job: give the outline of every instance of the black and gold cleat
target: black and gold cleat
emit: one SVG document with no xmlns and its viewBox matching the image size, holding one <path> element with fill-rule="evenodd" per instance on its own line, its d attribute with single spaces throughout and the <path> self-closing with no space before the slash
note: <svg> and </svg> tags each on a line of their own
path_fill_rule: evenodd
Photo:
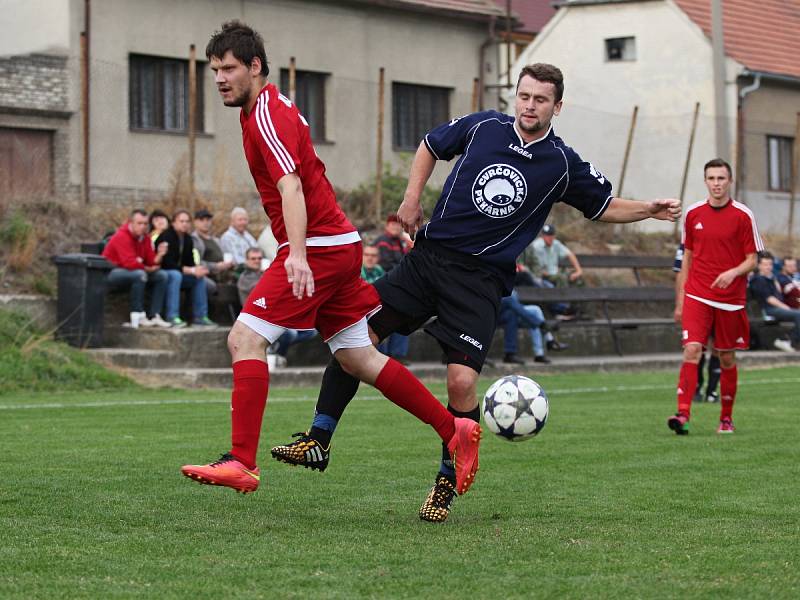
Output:
<svg viewBox="0 0 800 600">
<path fill-rule="evenodd" d="M 299 432 L 292 435 L 298 439 L 286 445 L 276 446 L 271 449 L 271 454 L 276 460 L 297 466 L 301 466 L 322 472 L 326 469 L 329 461 L 330 447 L 325 448 L 316 440 L 308 435 L 308 432 Z"/>
<path fill-rule="evenodd" d="M 448 518 L 452 501 L 456 495 L 455 486 L 449 479 L 440 473 L 437 476 L 435 483 L 421 507 L 420 506 L 419 515 L 420 519 L 429 522 L 443 522 Z"/>
</svg>

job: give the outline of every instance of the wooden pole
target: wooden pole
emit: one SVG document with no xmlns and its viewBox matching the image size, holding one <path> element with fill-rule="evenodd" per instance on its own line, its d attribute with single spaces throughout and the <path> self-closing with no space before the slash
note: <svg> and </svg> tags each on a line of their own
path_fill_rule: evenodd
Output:
<svg viewBox="0 0 800 600">
<path fill-rule="evenodd" d="M 512 39 L 511 16 L 511 0 L 507 0 L 506 3 L 506 70 L 507 68 L 506 77 L 507 88 L 511 88 L 511 49 Z"/>
<path fill-rule="evenodd" d="M 189 57 L 189 95 L 188 118 L 188 142 L 189 146 L 188 151 L 189 185 L 190 205 L 192 212 L 195 208 L 195 157 L 197 110 L 197 96 L 196 49 L 194 44 L 191 43 Z"/>
<path fill-rule="evenodd" d="M 795 201 L 797 196 L 800 195 L 800 170 L 800 111 L 796 116 L 796 128 L 793 147 L 792 176 L 791 192 L 789 202 L 788 229 L 788 254 L 794 256 L 794 210 Z"/>
<path fill-rule="evenodd" d="M 480 85 L 480 78 L 473 78 L 473 86 L 471 104 L 471 112 L 477 112 L 479 109 Z"/>
<path fill-rule="evenodd" d="M 379 72 L 378 105 L 377 136 L 376 161 L 376 181 L 374 197 L 375 219 L 376 226 L 381 224 L 383 218 L 382 211 L 382 182 L 383 160 L 383 137 L 384 115 L 385 74 L 384 67 L 380 67 Z"/>
<path fill-rule="evenodd" d="M 296 60 L 294 56 L 290 57 L 289 72 L 289 98 L 292 103 L 296 103 Z"/>
<path fill-rule="evenodd" d="M 690 163 L 693 150 L 693 146 L 699 114 L 700 103 L 696 101 L 694 112 L 685 163 L 683 172 L 679 198 L 682 204 L 684 201 Z M 676 221 L 674 225 L 674 235 L 677 236 L 679 229 L 679 222 Z"/>
<path fill-rule="evenodd" d="M 635 105 L 632 113 L 631 122 L 627 139 L 623 162 L 617 190 L 617 196 L 622 198 L 622 191 L 626 172 L 636 124 L 638 112 L 638 105 Z"/>
<path fill-rule="evenodd" d="M 89 117 L 89 58 L 88 35 L 85 31 L 80 34 L 81 68 L 81 102 L 82 136 L 82 199 L 84 204 L 88 204 L 90 196 L 89 191 L 90 143 L 89 136 L 90 132 Z"/>
</svg>

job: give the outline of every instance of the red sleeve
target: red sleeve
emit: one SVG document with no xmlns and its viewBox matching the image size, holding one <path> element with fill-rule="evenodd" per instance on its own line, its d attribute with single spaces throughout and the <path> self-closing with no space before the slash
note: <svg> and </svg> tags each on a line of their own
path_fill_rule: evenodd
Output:
<svg viewBox="0 0 800 600">
<path fill-rule="evenodd" d="M 111 262 L 119 267 L 130 270 L 142 269 L 142 263 L 137 260 L 136 250 L 131 237 L 121 232 L 117 232 L 110 240 L 102 254 Z"/>
<path fill-rule="evenodd" d="M 282 105 L 271 111 L 269 105 L 268 95 L 264 94 L 259 99 L 255 109 L 258 134 L 254 138 L 264 159 L 271 178 L 276 182 L 286 175 L 295 172 L 300 163 L 299 154 L 299 137 L 297 129 L 299 118 L 296 108 Z"/>
<path fill-rule="evenodd" d="M 741 219 L 739 230 L 742 247 L 745 255 L 752 254 L 763 249 L 754 218 L 750 215 L 745 213 Z"/>
</svg>

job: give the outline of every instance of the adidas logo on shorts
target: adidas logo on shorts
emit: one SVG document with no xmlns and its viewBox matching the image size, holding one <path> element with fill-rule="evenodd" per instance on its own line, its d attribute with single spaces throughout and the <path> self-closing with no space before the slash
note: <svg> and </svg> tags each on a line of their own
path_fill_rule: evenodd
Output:
<svg viewBox="0 0 800 600">
<path fill-rule="evenodd" d="M 254 304 L 262 309 L 266 309 L 266 301 L 264 297 L 262 297 L 252 302 Z"/>
</svg>

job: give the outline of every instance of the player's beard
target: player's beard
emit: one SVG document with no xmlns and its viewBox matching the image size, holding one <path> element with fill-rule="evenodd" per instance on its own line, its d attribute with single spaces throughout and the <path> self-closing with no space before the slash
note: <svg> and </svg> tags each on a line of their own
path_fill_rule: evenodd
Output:
<svg viewBox="0 0 800 600">
<path fill-rule="evenodd" d="M 518 119 L 519 126 L 522 131 L 529 134 L 533 134 L 538 133 L 548 128 L 552 119 L 552 115 L 546 120 L 541 118 L 537 119 L 535 123 L 531 125 L 525 125 L 523 119 Z"/>
<path fill-rule="evenodd" d="M 247 104 L 251 94 L 251 90 L 249 87 L 245 89 L 241 89 L 237 94 L 235 88 L 231 88 L 231 92 L 234 92 L 235 94 L 233 98 L 227 101 L 223 100 L 223 105 L 230 107 L 241 107 Z"/>
</svg>

